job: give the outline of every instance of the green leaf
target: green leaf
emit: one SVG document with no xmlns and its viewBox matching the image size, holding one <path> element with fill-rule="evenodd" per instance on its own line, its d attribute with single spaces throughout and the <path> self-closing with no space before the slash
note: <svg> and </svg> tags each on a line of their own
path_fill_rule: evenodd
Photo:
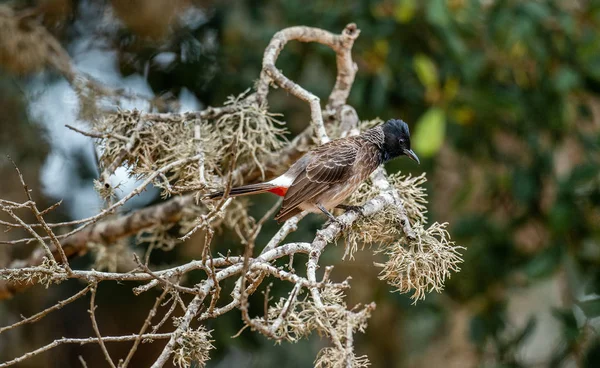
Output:
<svg viewBox="0 0 600 368">
<path fill-rule="evenodd" d="M 549 247 L 536 255 L 531 261 L 526 264 L 524 270 L 528 277 L 532 279 L 546 277 L 554 272 L 560 264 L 562 254 L 560 245 L 555 245 Z"/>
<path fill-rule="evenodd" d="M 536 181 L 534 169 L 520 167 L 516 167 L 514 171 L 512 179 L 512 191 L 515 198 L 520 203 L 527 204 L 532 202 L 535 198 L 539 189 Z"/>
<path fill-rule="evenodd" d="M 552 15 L 549 8 L 546 4 L 534 2 L 524 2 L 522 5 L 524 11 L 530 16 L 534 19 L 539 20 L 547 20 Z"/>
<path fill-rule="evenodd" d="M 426 18 L 429 23 L 442 27 L 446 27 L 450 24 L 450 19 L 449 12 L 447 7 L 446 0 L 432 0 L 428 2 L 426 13 Z"/>
<path fill-rule="evenodd" d="M 573 89 L 579 86 L 580 82 L 580 77 L 578 73 L 571 68 L 566 66 L 562 66 L 559 70 L 554 77 L 554 82 L 555 86 L 558 91 L 563 93 L 568 92 Z"/>
<path fill-rule="evenodd" d="M 470 320 L 469 329 L 470 341 L 478 345 L 483 346 L 486 340 L 487 334 L 488 334 L 485 322 L 481 316 L 477 315 Z"/>
<path fill-rule="evenodd" d="M 428 89 L 436 87 L 438 84 L 438 73 L 437 68 L 434 62 L 427 56 L 423 54 L 419 54 L 414 57 L 413 62 L 413 66 L 418 77 L 422 84 Z"/>
<path fill-rule="evenodd" d="M 400 0 L 396 5 L 394 9 L 394 18 L 400 23 L 406 23 L 410 21 L 414 16 L 416 12 L 417 8 L 417 4 L 416 0 Z"/>
<path fill-rule="evenodd" d="M 450 77 L 445 81 L 443 93 L 445 102 L 449 102 L 451 101 L 455 98 L 459 91 L 460 87 L 460 83 L 458 79 L 454 77 Z"/>
<path fill-rule="evenodd" d="M 593 293 L 600 294 L 600 270 L 593 270 L 590 282 L 584 287 L 584 293 L 588 294 Z M 586 256 L 588 252 L 593 258 L 593 255 L 597 249 L 597 244 L 593 241 L 588 242 L 584 242 L 582 253 Z"/>
<path fill-rule="evenodd" d="M 581 301 L 577 302 L 577 304 L 588 318 L 594 318 L 600 316 L 600 298 L 597 298 L 588 300 L 584 301 Z"/>
<path fill-rule="evenodd" d="M 577 321 L 573 313 L 572 309 L 566 309 L 552 308 L 552 313 L 555 318 L 561 323 L 562 327 L 563 335 L 567 341 L 576 341 L 580 334 L 580 331 L 578 326 Z"/>
<path fill-rule="evenodd" d="M 445 112 L 440 108 L 436 107 L 432 107 L 422 116 L 416 124 L 415 132 L 412 139 L 412 146 L 419 156 L 430 157 L 436 154 L 441 147 L 445 137 L 446 123 L 446 119 Z"/>
</svg>

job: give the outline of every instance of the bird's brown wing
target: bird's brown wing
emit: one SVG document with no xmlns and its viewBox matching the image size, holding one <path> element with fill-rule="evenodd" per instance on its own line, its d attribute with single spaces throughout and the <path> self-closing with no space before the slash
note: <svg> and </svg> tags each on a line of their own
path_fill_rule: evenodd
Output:
<svg viewBox="0 0 600 368">
<path fill-rule="evenodd" d="M 348 179 L 352 173 L 353 166 L 356 160 L 360 145 L 352 138 L 337 140 L 318 147 L 310 153 L 311 158 L 306 168 L 297 176 L 285 195 L 281 209 L 275 219 L 284 219 L 289 212 L 298 213 L 297 207 L 303 202 L 312 200 L 328 189 L 334 184 Z"/>
</svg>

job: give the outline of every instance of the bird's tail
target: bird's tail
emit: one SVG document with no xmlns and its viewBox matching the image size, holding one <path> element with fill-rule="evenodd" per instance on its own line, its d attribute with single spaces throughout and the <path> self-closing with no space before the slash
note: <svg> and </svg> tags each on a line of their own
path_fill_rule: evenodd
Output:
<svg viewBox="0 0 600 368">
<path fill-rule="evenodd" d="M 228 197 L 235 197 L 239 196 L 250 195 L 260 193 L 267 192 L 276 187 L 272 184 L 268 183 L 259 183 L 255 184 L 251 184 L 233 188 L 231 188 L 228 194 Z M 224 191 L 219 191 L 217 192 L 209 193 L 205 198 L 213 199 L 222 198 L 224 195 Z"/>
</svg>

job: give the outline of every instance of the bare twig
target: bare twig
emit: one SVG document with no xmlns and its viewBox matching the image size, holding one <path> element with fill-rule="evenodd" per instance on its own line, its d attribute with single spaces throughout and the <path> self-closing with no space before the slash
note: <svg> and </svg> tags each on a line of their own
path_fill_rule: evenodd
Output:
<svg viewBox="0 0 600 368">
<path fill-rule="evenodd" d="M 53 342 L 19 357 L 4 363 L 0 363 L 0 368 L 4 368 L 24 361 L 35 356 L 50 350 L 58 346 L 65 344 L 76 344 L 81 345 L 99 343 L 99 339 L 97 337 L 83 338 L 64 338 L 64 337 L 53 341 Z M 133 335 L 111 336 L 105 336 L 101 338 L 102 343 L 113 342 L 123 342 L 132 341 L 138 338 L 138 334 L 131 334 Z M 150 341 L 170 338 L 172 334 L 170 333 L 164 333 L 162 334 L 149 334 L 143 335 L 142 341 L 146 340 Z"/>
<path fill-rule="evenodd" d="M 154 326 L 151 333 L 157 333 L 158 331 L 171 316 L 179 304 L 177 298 L 174 296 L 177 294 L 172 294 L 170 299 L 166 302 L 168 303 L 171 302 L 171 306 L 168 311 L 164 314 L 163 318 Z"/>
<path fill-rule="evenodd" d="M 90 290 L 91 286 L 89 285 L 72 296 L 64 300 L 60 301 L 52 306 L 44 310 L 11 325 L 0 328 L 0 333 L 7 331 L 25 324 L 36 322 L 38 321 L 50 313 L 61 308 L 85 295 Z"/>
<path fill-rule="evenodd" d="M 151 323 L 152 318 L 156 315 L 157 310 L 162 301 L 165 297 L 169 290 L 166 287 L 161 294 L 161 295 L 157 297 L 155 303 L 149 312 L 139 332 L 138 337 L 135 341 L 126 358 L 120 368 L 126 368 L 129 364 L 139 345 L 141 343 L 142 337 Z"/>
<path fill-rule="evenodd" d="M 96 283 L 93 283 L 91 289 L 90 307 L 89 312 L 92 325 L 94 331 L 98 340 L 98 342 L 103 353 L 105 358 L 111 367 L 116 368 L 114 363 L 107 350 L 98 327 L 97 322 L 95 316 L 95 308 L 96 310 L 95 300 L 97 285 Z"/>
<path fill-rule="evenodd" d="M 180 292 L 192 294 L 197 294 L 197 291 L 191 288 L 184 287 L 174 283 L 167 279 L 162 277 L 156 273 L 152 271 L 144 264 L 140 261 L 136 254 L 134 254 L 134 260 L 138 267 L 138 268 L 149 275 L 166 289 L 173 289 Z"/>
<path fill-rule="evenodd" d="M 99 139 L 106 138 L 110 135 L 109 134 L 96 132 L 90 132 L 82 130 L 68 124 L 65 124 L 65 127 L 78 133 L 91 138 L 95 138 Z"/>
<path fill-rule="evenodd" d="M 284 305 L 279 315 L 275 321 L 274 321 L 270 327 L 270 333 L 278 338 L 278 341 L 281 337 L 276 336 L 277 331 L 285 319 L 289 311 L 293 306 L 300 291 L 302 286 L 300 283 L 296 283 Z M 265 321 L 268 325 L 268 321 L 265 316 Z"/>
</svg>

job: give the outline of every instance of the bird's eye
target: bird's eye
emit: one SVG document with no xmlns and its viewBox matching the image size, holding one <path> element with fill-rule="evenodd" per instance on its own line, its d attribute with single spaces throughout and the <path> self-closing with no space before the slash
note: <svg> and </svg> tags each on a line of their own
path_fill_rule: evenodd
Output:
<svg viewBox="0 0 600 368">
<path fill-rule="evenodd" d="M 401 138 L 400 140 L 399 138 L 399 143 L 404 144 L 405 142 L 405 140 Z"/>
</svg>

